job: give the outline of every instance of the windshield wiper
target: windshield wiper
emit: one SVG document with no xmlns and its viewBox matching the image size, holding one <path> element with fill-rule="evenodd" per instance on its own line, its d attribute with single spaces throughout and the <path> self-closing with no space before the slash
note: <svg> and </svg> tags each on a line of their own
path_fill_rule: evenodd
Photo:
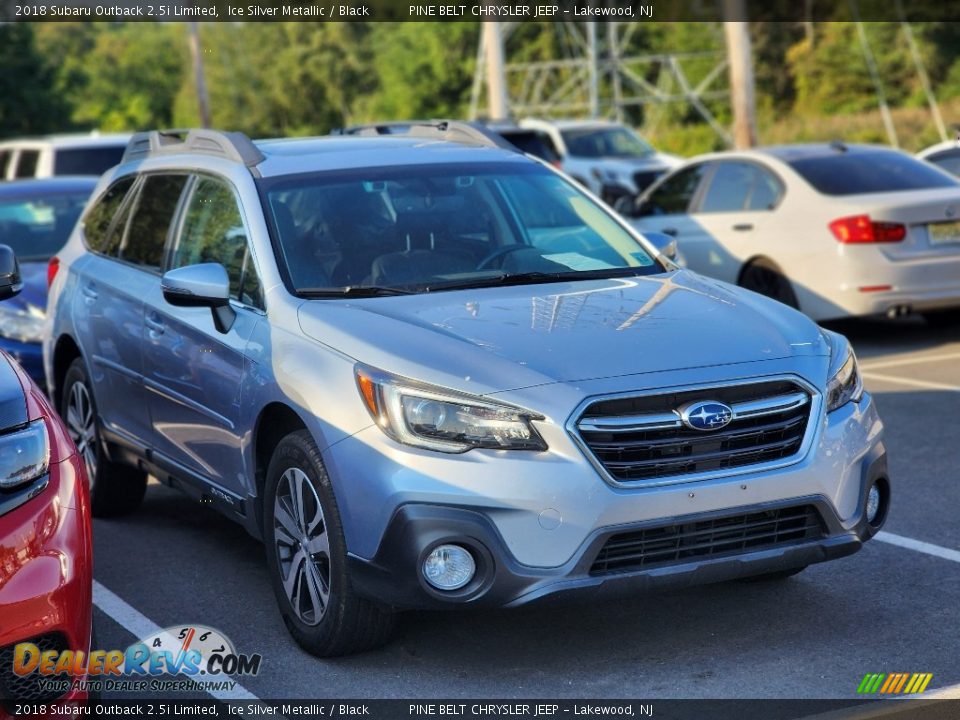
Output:
<svg viewBox="0 0 960 720">
<path fill-rule="evenodd" d="M 337 297 L 370 297 L 404 295 L 414 294 L 415 291 L 402 288 L 370 285 L 356 285 L 356 286 L 309 288 L 298 289 L 297 294 L 310 298 Z"/>
<path fill-rule="evenodd" d="M 429 284 L 420 287 L 423 292 L 428 292 L 444 290 L 465 289 L 494 286 L 505 286 L 559 282 L 573 280 L 586 280 L 636 276 L 648 269 L 645 265 L 640 267 L 612 268 L 584 271 L 570 271 L 548 272 L 537 271 L 511 274 L 507 273 L 490 277 L 479 278 L 471 280 L 461 280 Z"/>
</svg>

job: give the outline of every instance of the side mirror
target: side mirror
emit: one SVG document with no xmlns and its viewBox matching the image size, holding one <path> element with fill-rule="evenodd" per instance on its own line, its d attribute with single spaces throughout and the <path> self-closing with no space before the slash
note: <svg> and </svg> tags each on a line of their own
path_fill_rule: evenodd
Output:
<svg viewBox="0 0 960 720">
<path fill-rule="evenodd" d="M 654 246 L 658 253 L 672 261 L 677 260 L 678 254 L 678 247 L 676 238 L 664 233 L 643 231 L 643 237 Z"/>
<path fill-rule="evenodd" d="M 179 307 L 207 307 L 211 309 L 215 326 L 219 333 L 228 333 L 237 315 L 230 304 L 230 282 L 226 269 L 220 263 L 205 263 L 183 267 L 168 271 L 162 276 L 161 285 L 164 298 L 170 304 Z"/>
<path fill-rule="evenodd" d="M 21 291 L 23 286 L 18 262 L 12 248 L 6 245 L 0 245 L 0 301 L 17 295 Z"/>
</svg>

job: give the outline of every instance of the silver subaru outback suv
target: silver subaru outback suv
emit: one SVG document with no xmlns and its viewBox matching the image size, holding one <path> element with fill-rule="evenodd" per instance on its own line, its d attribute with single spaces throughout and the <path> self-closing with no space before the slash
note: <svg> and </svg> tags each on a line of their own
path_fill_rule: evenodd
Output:
<svg viewBox="0 0 960 720">
<path fill-rule="evenodd" d="M 359 651 L 386 641 L 395 609 L 518 605 L 560 591 L 621 582 L 629 591 L 751 577 L 784 578 L 814 563 L 855 553 L 884 523 L 890 491 L 880 420 L 847 340 L 773 300 L 675 267 L 665 237 L 642 237 L 564 175 L 469 125 L 415 124 L 382 137 L 374 126 L 347 137 L 252 141 L 240 134 L 198 130 L 142 133 L 132 139 L 122 164 L 105 175 L 65 249 L 52 262 L 45 369 L 49 386 L 88 465 L 95 513 L 104 516 L 134 510 L 143 497 L 147 473 L 217 508 L 263 540 L 280 610 L 292 635 L 306 649 L 323 657 Z"/>
</svg>

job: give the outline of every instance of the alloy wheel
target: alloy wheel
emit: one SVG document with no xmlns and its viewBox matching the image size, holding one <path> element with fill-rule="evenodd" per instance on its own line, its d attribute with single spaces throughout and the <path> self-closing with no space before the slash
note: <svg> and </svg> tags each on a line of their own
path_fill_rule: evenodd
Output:
<svg viewBox="0 0 960 720">
<path fill-rule="evenodd" d="M 303 623 L 314 626 L 320 623 L 330 602 L 330 548 L 326 522 L 317 492 L 304 472 L 298 468 L 289 468 L 280 477 L 274 504 L 274 538 L 284 592 L 292 608 Z"/>
<path fill-rule="evenodd" d="M 71 387 L 67 410 L 67 424 L 69 433 L 84 461 L 91 488 L 95 482 L 97 467 L 97 439 L 96 426 L 92 403 L 89 391 L 83 382 L 75 382 Z"/>
</svg>

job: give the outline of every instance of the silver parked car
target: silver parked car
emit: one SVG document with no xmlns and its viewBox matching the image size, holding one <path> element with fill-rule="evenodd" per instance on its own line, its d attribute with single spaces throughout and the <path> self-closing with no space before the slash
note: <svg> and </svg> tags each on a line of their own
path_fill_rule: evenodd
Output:
<svg viewBox="0 0 960 720">
<path fill-rule="evenodd" d="M 412 126 L 407 135 L 251 141 L 242 135 L 203 131 L 135 135 L 122 164 L 105 176 L 68 245 L 53 263 L 45 367 L 50 387 L 89 466 L 95 512 L 105 516 L 135 509 L 144 494 L 146 472 L 211 504 L 263 539 L 281 613 L 297 642 L 319 656 L 354 652 L 386 641 L 394 609 L 519 605 L 553 592 L 623 581 L 637 590 L 753 576 L 785 577 L 812 563 L 852 554 L 881 527 L 888 509 L 889 485 L 881 422 L 847 341 L 780 303 L 673 266 L 661 237 L 646 239 L 546 163 L 498 146 L 473 128 L 443 123 Z"/>
</svg>

